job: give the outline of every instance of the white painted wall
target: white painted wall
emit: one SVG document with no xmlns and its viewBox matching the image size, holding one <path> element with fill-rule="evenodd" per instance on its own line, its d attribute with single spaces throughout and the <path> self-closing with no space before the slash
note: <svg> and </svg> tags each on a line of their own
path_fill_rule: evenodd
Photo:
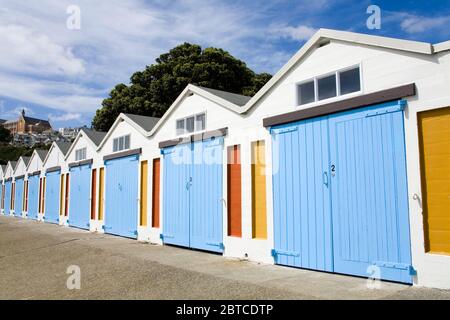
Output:
<svg viewBox="0 0 450 320">
<path fill-rule="evenodd" d="M 96 205 L 95 212 L 97 218 L 98 212 L 99 200 L 98 196 L 99 176 L 99 168 L 103 166 L 103 162 L 101 156 L 101 154 L 97 152 L 97 147 L 86 135 L 83 131 L 80 131 L 77 136 L 66 157 L 65 161 L 67 165 L 63 173 L 67 173 L 70 171 L 69 164 L 76 163 L 76 151 L 81 149 L 86 148 L 86 158 L 83 160 L 93 160 L 91 168 L 92 170 L 91 174 L 90 191 L 90 195 L 92 195 L 92 188 L 93 170 L 96 169 L 95 173 L 96 175 L 96 189 L 97 189 L 95 206 Z M 103 233 L 104 231 L 102 227 L 103 225 L 103 221 L 98 221 L 98 219 L 90 219 L 90 231 L 95 232 Z M 70 208 L 67 217 L 61 216 L 60 219 L 65 221 L 64 225 L 67 225 L 67 219 L 71 220 L 70 219 Z M 70 194 L 70 184 L 69 187 L 69 197 L 68 204 L 69 208 L 71 199 Z M 69 178 L 69 184 L 71 183 L 70 176 Z M 91 196 L 88 201 L 92 201 Z M 65 193 L 65 186 L 64 191 Z"/>
<path fill-rule="evenodd" d="M 417 95 L 407 99 L 408 103 L 405 113 L 405 137 L 406 141 L 411 235 L 413 264 L 418 274 L 415 280 L 416 285 L 446 288 L 450 288 L 450 256 L 437 255 L 425 253 L 424 246 L 422 212 L 419 202 L 413 199 L 414 194 L 421 196 L 421 189 L 417 121 L 417 113 L 421 111 L 450 106 L 450 52 L 444 52 L 434 55 L 415 54 L 387 49 L 356 45 L 339 41 L 333 41 L 328 45 L 317 49 L 302 60 L 245 115 L 240 115 L 196 94 L 184 99 L 181 104 L 167 119 L 163 126 L 151 137 L 147 138 L 127 122 L 120 122 L 112 132 L 105 144 L 97 153 L 93 153 L 94 167 L 99 168 L 103 166 L 103 156 L 112 154 L 112 142 L 114 138 L 127 134 L 131 135 L 131 149 L 142 148 L 141 161 L 148 161 L 148 226 L 138 228 L 138 240 L 160 243 L 161 228 L 151 228 L 152 188 L 152 159 L 161 158 L 158 142 L 176 138 L 175 123 L 176 119 L 206 111 L 206 131 L 227 127 L 229 132 L 225 139 L 223 158 L 226 160 L 226 147 L 237 144 L 241 145 L 242 175 L 242 238 L 227 237 L 227 213 L 225 205 L 223 209 L 225 256 L 243 258 L 266 263 L 274 263 L 269 251 L 273 248 L 273 234 L 271 146 L 271 138 L 268 130 L 262 127 L 262 120 L 267 117 L 306 108 L 312 108 L 323 102 L 297 107 L 295 84 L 300 81 L 358 64 L 362 67 L 362 94 L 415 82 L 417 89 Z M 252 141 L 266 140 L 268 240 L 252 240 L 250 148 Z M 58 149 L 53 148 L 43 169 L 43 176 L 46 168 L 62 165 L 62 172 L 67 172 L 67 163 L 72 162 L 70 155 L 65 163 Z M 161 192 L 161 210 L 160 224 L 163 225 L 163 192 Z M 226 199 L 226 166 L 224 166 L 224 199 Z M 92 231 L 101 231 L 102 221 Z M 161 178 L 163 177 L 164 164 L 161 160 Z M 87 142 L 80 138 L 79 147 Z M 6 172 L 5 178 L 12 176 L 11 172 Z M 163 190 L 163 178 L 161 180 L 161 191 Z"/>
<path fill-rule="evenodd" d="M 296 98 L 295 83 L 326 73 L 357 64 L 361 64 L 363 85 L 363 94 L 390 88 L 409 83 L 415 83 L 417 88 L 417 95 L 407 99 L 408 103 L 405 113 L 405 130 L 411 233 L 413 267 L 417 270 L 416 285 L 444 288 L 450 288 L 450 256 L 437 255 L 425 253 L 424 246 L 422 211 L 418 201 L 412 199 L 414 194 L 421 196 L 421 189 L 418 138 L 417 123 L 417 113 L 421 111 L 450 106 L 450 53 L 446 52 L 436 55 L 424 55 L 344 43 L 337 41 L 332 41 L 329 45 L 319 48 L 298 64 L 278 85 L 274 86 L 268 95 L 260 101 L 256 107 L 245 117 L 245 121 L 248 126 L 253 125 L 257 127 L 262 125 L 262 119 L 268 116 L 289 112 L 318 105 L 314 103 L 305 107 L 296 107 Z M 273 213 L 270 206 L 270 213 L 271 218 Z"/>
<path fill-rule="evenodd" d="M 65 160 L 65 156 L 57 146 L 56 143 L 53 143 L 46 158 L 43 163 L 40 177 L 46 177 L 46 170 L 47 170 L 53 167 L 60 166 L 61 168 L 61 173 L 68 173 L 68 164 Z M 66 219 L 61 219 L 61 215 L 58 223 L 61 225 L 67 225 Z M 45 212 L 42 214 L 38 214 L 38 221 L 42 221 L 45 216 Z M 45 205 L 43 210 L 45 211 L 46 207 Z M 47 183 L 46 186 L 47 188 Z"/>
<path fill-rule="evenodd" d="M 98 152 L 98 156 L 99 166 L 103 166 L 103 157 L 107 155 L 113 154 L 113 139 L 126 135 L 130 135 L 130 150 L 135 149 L 142 148 L 142 153 L 140 157 L 140 161 L 149 160 L 148 139 L 131 124 L 126 121 L 121 121 L 109 132 L 110 134 L 105 142 Z M 138 232 L 138 240 L 143 241 L 151 241 L 150 230 L 148 227 L 139 227 L 139 221 L 140 214 L 139 209 L 140 206 L 138 202 L 138 214 L 136 223 Z M 149 161 L 149 180 L 151 177 L 151 161 Z M 106 176 L 106 168 L 105 171 L 105 187 L 108 182 Z M 99 221 L 100 228 L 104 225 L 104 221 Z M 138 180 L 138 194 L 140 194 L 140 183 Z M 140 165 L 138 176 L 140 177 Z M 151 192 L 147 197 L 151 198 Z M 104 218 L 108 213 L 104 212 Z M 147 214 L 151 215 L 151 212 Z"/>
</svg>

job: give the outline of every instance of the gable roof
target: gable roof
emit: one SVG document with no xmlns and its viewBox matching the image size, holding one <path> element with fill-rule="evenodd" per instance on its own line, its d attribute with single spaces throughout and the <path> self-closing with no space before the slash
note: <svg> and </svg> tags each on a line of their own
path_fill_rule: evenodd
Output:
<svg viewBox="0 0 450 320">
<path fill-rule="evenodd" d="M 26 169 L 28 171 L 30 164 L 31 166 L 32 160 L 36 155 L 41 162 L 41 165 L 45 159 L 48 152 L 47 150 L 39 150 L 35 149 L 32 154 L 27 164 Z"/>
<path fill-rule="evenodd" d="M 48 152 L 48 150 L 35 150 L 35 151 L 41 160 L 42 161 L 44 161 L 46 156 Z"/>
<path fill-rule="evenodd" d="M 146 116 L 131 114 L 125 113 L 123 114 L 139 126 L 146 131 L 150 131 L 157 123 L 160 119 L 161 118 L 151 117 Z"/>
<path fill-rule="evenodd" d="M 27 157 L 23 156 L 21 157 L 25 164 L 27 166 L 30 160 L 30 157 Z"/>
<path fill-rule="evenodd" d="M 151 136 L 161 127 L 173 111 L 180 105 L 183 100 L 193 94 L 196 94 L 208 100 L 213 102 L 222 107 L 238 114 L 242 114 L 244 104 L 243 106 L 244 101 L 248 101 L 252 98 L 245 96 L 236 94 L 209 88 L 200 87 L 195 85 L 189 84 L 177 98 L 172 104 L 155 126 L 145 135 Z"/>
<path fill-rule="evenodd" d="M 56 141 L 55 143 L 63 154 L 65 156 L 69 150 L 71 145 L 71 143 L 70 142 L 60 141 Z"/>
<path fill-rule="evenodd" d="M 86 128 L 81 128 L 80 132 L 81 131 L 83 131 L 86 135 L 95 145 L 96 146 L 98 146 L 106 135 L 106 132 L 103 132 L 90 129 Z"/>
<path fill-rule="evenodd" d="M 100 150 L 111 135 L 112 133 L 120 122 L 124 121 L 128 123 L 140 133 L 144 136 L 147 136 L 149 131 L 150 131 L 160 122 L 160 118 L 150 117 L 125 113 L 121 113 L 117 118 L 98 146 L 97 150 Z"/>
<path fill-rule="evenodd" d="M 238 106 L 244 106 L 251 98 L 252 97 L 242 95 L 214 89 L 198 86 L 197 87 L 217 96 L 234 104 Z"/>
<path fill-rule="evenodd" d="M 336 30 L 324 29 L 319 29 L 301 48 L 252 98 L 243 109 L 243 113 L 244 113 L 251 109 L 262 97 L 266 95 L 271 88 L 276 84 L 311 51 L 317 49 L 321 45 L 330 41 L 330 40 L 334 40 L 361 45 L 364 45 L 420 54 L 431 55 L 434 53 L 434 48 L 432 44 L 428 43 L 385 37 Z"/>
<path fill-rule="evenodd" d="M 56 146 L 59 150 L 63 155 L 65 157 L 67 153 L 71 146 L 71 143 L 69 142 L 60 141 L 56 141 L 54 142 L 53 142 L 45 157 L 43 161 L 43 165 L 45 165 L 52 150 L 53 150 Z"/>
<path fill-rule="evenodd" d="M 85 127 L 81 128 L 77 135 L 75 139 L 71 144 L 69 148 L 65 154 L 66 161 L 67 159 L 75 147 L 77 143 L 82 135 L 86 137 L 88 142 L 92 145 L 93 149 L 96 150 L 99 145 L 103 140 L 107 133 L 105 132 L 96 131 Z"/>
<path fill-rule="evenodd" d="M 17 170 L 20 163 L 21 162 L 23 162 L 25 166 L 25 168 L 27 168 L 29 163 L 30 157 L 21 156 L 16 163 L 16 164 L 13 168 L 14 172 L 16 172 L 16 170 Z"/>
<path fill-rule="evenodd" d="M 11 167 L 14 173 L 15 168 L 17 164 L 17 161 L 9 161 L 6 169 L 7 171 L 8 167 L 8 166 L 12 166 Z"/>
</svg>

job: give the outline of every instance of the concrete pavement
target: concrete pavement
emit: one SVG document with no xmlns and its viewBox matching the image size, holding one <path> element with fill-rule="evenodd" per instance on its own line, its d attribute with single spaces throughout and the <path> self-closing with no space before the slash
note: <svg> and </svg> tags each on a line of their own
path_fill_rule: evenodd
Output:
<svg viewBox="0 0 450 320">
<path fill-rule="evenodd" d="M 354 277 L 227 259 L 218 255 L 167 246 L 156 246 L 114 236 L 90 233 L 86 231 L 12 217 L 0 216 L 0 299 L 450 299 L 450 291 L 412 287 L 383 281 L 380 289 L 367 289 L 366 279 Z M 66 273 L 68 267 L 74 265 L 79 266 L 81 273 L 81 290 L 69 290 L 66 285 L 67 279 L 71 275 Z"/>
</svg>

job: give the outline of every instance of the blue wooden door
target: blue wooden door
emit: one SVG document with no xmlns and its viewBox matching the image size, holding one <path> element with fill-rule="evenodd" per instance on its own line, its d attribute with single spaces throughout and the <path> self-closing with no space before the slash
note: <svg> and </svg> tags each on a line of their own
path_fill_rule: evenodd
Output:
<svg viewBox="0 0 450 320">
<path fill-rule="evenodd" d="M 40 176 L 36 175 L 34 176 L 30 176 L 28 179 L 28 187 L 29 191 L 28 200 L 28 212 L 27 214 L 28 218 L 36 220 L 38 217 L 38 211 L 39 183 L 39 177 Z"/>
<path fill-rule="evenodd" d="M 379 267 L 379 276 L 383 279 L 411 283 L 411 262 L 407 191 L 407 184 L 402 102 L 393 102 L 330 116 L 330 143 L 332 174 L 332 198 L 334 253 L 334 267 L 336 272 L 365 276 L 369 276 L 374 270 L 372 265 Z"/>
<path fill-rule="evenodd" d="M 60 171 L 51 172 L 46 174 L 46 180 L 45 203 L 45 221 L 52 223 L 59 223 L 59 202 L 60 180 Z"/>
<path fill-rule="evenodd" d="M 15 192 L 14 211 L 14 215 L 17 217 L 21 217 L 22 215 L 23 204 L 24 186 L 24 180 L 23 178 L 21 179 L 17 179 L 15 182 Z"/>
<path fill-rule="evenodd" d="M 163 150 L 164 158 L 164 189 L 163 212 L 163 241 L 168 244 L 172 244 L 210 251 L 223 252 L 223 186 L 223 158 L 223 137 L 205 141 L 201 141 L 190 144 L 185 144 L 169 148 Z"/>
<path fill-rule="evenodd" d="M 85 165 L 81 166 L 70 168 L 70 186 L 69 190 L 70 194 L 69 199 L 70 202 L 69 207 L 69 225 L 77 228 L 88 229 L 90 220 L 90 201 L 91 169 L 91 165 Z"/>
<path fill-rule="evenodd" d="M 5 190 L 4 209 L 4 213 L 5 215 L 9 215 L 10 213 L 11 195 L 11 185 L 12 185 L 11 181 L 7 181 L 6 183 L 5 181 Z"/>
<path fill-rule="evenodd" d="M 190 194 L 190 247 L 203 250 L 218 252 L 223 252 L 223 151 L 223 138 L 215 138 L 217 139 L 196 142 L 192 144 L 193 154 L 193 164 L 191 170 L 192 183 L 189 190 Z"/>
<path fill-rule="evenodd" d="M 328 119 L 323 117 L 280 126 L 272 128 L 273 199 L 274 221 L 274 249 L 272 253 L 277 264 L 327 271 L 333 271 L 332 248 L 331 211 L 329 176 L 328 127 Z"/>
<path fill-rule="evenodd" d="M 106 170 L 106 179 L 105 183 L 106 187 L 105 198 L 105 223 L 104 228 L 106 233 L 132 238 L 137 238 L 138 210 L 138 187 L 139 181 L 138 177 L 139 163 L 139 155 L 110 160 L 105 162 Z"/>
<path fill-rule="evenodd" d="M 189 191 L 192 185 L 191 171 L 192 167 L 192 146 L 189 144 L 182 145 L 169 148 L 163 150 L 163 219 L 163 231 L 162 238 L 164 243 L 189 247 L 190 245 L 189 227 L 190 219 L 190 202 Z"/>
</svg>

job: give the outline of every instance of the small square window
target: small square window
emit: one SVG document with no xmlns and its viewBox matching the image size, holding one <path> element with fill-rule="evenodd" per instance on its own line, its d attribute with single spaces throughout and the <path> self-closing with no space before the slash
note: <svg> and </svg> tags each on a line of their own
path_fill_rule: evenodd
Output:
<svg viewBox="0 0 450 320">
<path fill-rule="evenodd" d="M 315 96 L 314 81 L 310 81 L 299 85 L 297 86 L 298 94 L 298 105 L 301 105 L 313 102 L 315 101 Z"/>
<path fill-rule="evenodd" d="M 177 135 L 181 135 L 184 134 L 185 127 L 185 123 L 184 119 L 181 119 L 176 121 L 176 129 Z"/>
<path fill-rule="evenodd" d="M 194 132 L 195 129 L 194 124 L 194 117 L 188 117 L 190 118 L 186 118 L 186 132 L 190 133 Z"/>
<path fill-rule="evenodd" d="M 205 130 L 205 115 L 204 113 L 202 114 L 196 115 L 196 131 L 200 131 Z"/>
<path fill-rule="evenodd" d="M 341 95 L 347 94 L 360 91 L 361 90 L 360 79 L 360 70 L 359 68 L 360 67 L 345 71 L 339 73 Z"/>
<path fill-rule="evenodd" d="M 124 141 L 123 137 L 120 137 L 118 140 L 118 150 L 123 150 L 124 148 Z"/>
<path fill-rule="evenodd" d="M 322 100 L 334 97 L 338 96 L 337 95 L 336 80 L 336 76 L 334 73 L 333 75 L 322 78 L 317 80 L 318 86 L 318 100 Z"/>
</svg>

